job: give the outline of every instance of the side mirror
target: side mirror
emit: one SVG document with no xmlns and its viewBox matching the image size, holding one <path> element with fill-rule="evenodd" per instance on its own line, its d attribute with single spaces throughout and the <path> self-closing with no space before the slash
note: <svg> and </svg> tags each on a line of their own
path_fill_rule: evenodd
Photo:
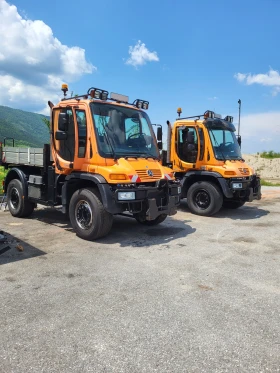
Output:
<svg viewBox="0 0 280 373">
<path fill-rule="evenodd" d="M 160 126 L 158 127 L 157 128 L 157 138 L 158 142 L 162 142 L 162 127 Z"/>
<path fill-rule="evenodd" d="M 62 140 L 66 140 L 67 138 L 67 133 L 64 131 L 56 131 L 55 134 L 55 139 L 60 141 Z"/>
<path fill-rule="evenodd" d="M 237 135 L 237 141 L 241 149 L 241 136 L 239 135 Z"/>
<path fill-rule="evenodd" d="M 190 144 L 194 144 L 194 132 L 190 131 L 189 131 L 187 135 L 187 142 Z"/>
<path fill-rule="evenodd" d="M 58 127 L 59 131 L 67 131 L 68 129 L 69 119 L 69 115 L 66 113 L 59 113 L 58 123 Z"/>
<path fill-rule="evenodd" d="M 160 150 L 162 150 L 162 142 L 160 141 L 161 142 L 157 142 L 158 148 Z"/>
</svg>

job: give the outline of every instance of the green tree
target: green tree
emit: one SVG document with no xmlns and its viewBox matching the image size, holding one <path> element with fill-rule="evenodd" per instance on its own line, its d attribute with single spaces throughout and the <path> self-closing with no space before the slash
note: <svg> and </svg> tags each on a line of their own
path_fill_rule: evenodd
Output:
<svg viewBox="0 0 280 373">
<path fill-rule="evenodd" d="M 50 130 L 50 120 L 49 120 L 46 118 L 42 118 L 42 121 L 45 123 L 49 130 Z"/>
</svg>

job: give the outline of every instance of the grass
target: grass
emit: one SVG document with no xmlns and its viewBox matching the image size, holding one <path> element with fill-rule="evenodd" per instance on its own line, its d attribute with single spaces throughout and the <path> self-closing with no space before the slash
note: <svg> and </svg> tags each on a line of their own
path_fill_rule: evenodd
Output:
<svg viewBox="0 0 280 373">
<path fill-rule="evenodd" d="M 263 158 L 269 159 L 280 158 L 280 153 L 275 152 L 271 150 L 272 151 L 266 152 L 268 151 L 265 151 L 261 153 L 260 152 L 260 157 Z"/>
<path fill-rule="evenodd" d="M 264 186 L 280 186 L 280 183 L 275 183 L 271 182 L 261 179 L 261 185 Z"/>
<path fill-rule="evenodd" d="M 0 165 L 0 190 L 3 190 L 1 189 L 2 187 L 2 180 L 3 180 L 5 176 L 5 172 L 4 167 L 1 167 Z"/>
</svg>

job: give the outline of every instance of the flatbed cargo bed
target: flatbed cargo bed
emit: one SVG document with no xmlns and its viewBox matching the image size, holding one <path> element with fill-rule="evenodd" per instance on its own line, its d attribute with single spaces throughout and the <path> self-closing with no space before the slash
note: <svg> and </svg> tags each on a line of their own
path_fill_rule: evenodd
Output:
<svg viewBox="0 0 280 373">
<path fill-rule="evenodd" d="M 23 165 L 42 167 L 44 166 L 43 159 L 44 149 L 42 148 L 32 148 L 14 147 L 10 147 L 4 146 L 6 147 L 3 147 L 2 159 L 2 163 L 10 164 Z"/>
</svg>

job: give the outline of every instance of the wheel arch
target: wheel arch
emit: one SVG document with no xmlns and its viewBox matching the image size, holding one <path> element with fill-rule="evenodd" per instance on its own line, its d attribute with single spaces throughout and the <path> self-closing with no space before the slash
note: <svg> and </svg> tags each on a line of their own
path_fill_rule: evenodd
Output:
<svg viewBox="0 0 280 373">
<path fill-rule="evenodd" d="M 89 187 L 97 189 L 100 195 L 103 204 L 106 208 L 108 198 L 106 192 L 105 187 L 104 189 L 103 184 L 107 184 L 105 178 L 98 174 L 78 173 L 72 173 L 66 177 L 64 185 L 62 187 L 62 204 L 64 212 L 67 210 L 72 196 L 78 189 L 85 188 Z"/>
<path fill-rule="evenodd" d="M 226 181 L 220 174 L 216 172 L 198 171 L 192 171 L 187 173 L 183 176 L 183 177 L 181 181 L 182 190 L 182 194 L 183 198 L 186 198 L 188 190 L 189 190 L 190 186 L 194 184 L 195 182 L 202 181 L 211 182 L 217 185 L 220 189 L 224 197 L 228 198 L 232 198 L 233 196 L 232 192 L 230 190 Z"/>
<path fill-rule="evenodd" d="M 17 168 L 11 168 L 7 174 L 5 178 L 4 188 L 4 192 L 7 193 L 9 183 L 14 179 L 18 179 L 22 184 L 23 188 L 24 197 L 28 198 L 28 181 L 27 179 L 28 175 L 24 173 L 21 169 Z"/>
</svg>

